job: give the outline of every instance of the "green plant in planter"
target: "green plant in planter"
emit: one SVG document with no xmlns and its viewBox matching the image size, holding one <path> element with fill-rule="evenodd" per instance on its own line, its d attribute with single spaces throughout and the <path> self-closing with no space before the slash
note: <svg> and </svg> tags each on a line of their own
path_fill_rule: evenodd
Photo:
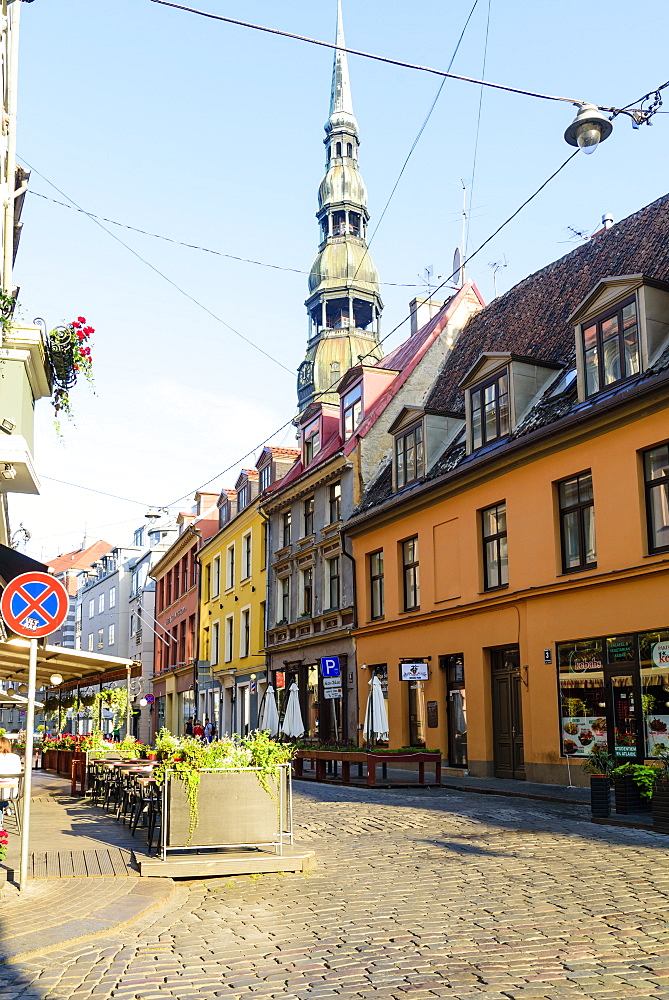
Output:
<svg viewBox="0 0 669 1000">
<path fill-rule="evenodd" d="M 582 767 L 587 773 L 594 774 L 603 774 L 610 777 L 616 767 L 617 761 L 615 755 L 609 753 L 608 750 L 600 746 L 595 746 L 582 763 Z"/>
<path fill-rule="evenodd" d="M 651 765 L 626 763 L 613 769 L 611 773 L 614 778 L 618 776 L 631 776 L 635 783 L 639 788 L 641 798 L 650 799 L 652 798 L 655 781 L 661 774 L 661 769 L 656 765 Z"/>
</svg>

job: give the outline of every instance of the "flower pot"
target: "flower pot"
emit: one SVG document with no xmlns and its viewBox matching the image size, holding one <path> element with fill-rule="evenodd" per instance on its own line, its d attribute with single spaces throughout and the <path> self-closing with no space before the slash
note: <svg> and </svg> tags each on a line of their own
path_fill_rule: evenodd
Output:
<svg viewBox="0 0 669 1000">
<path fill-rule="evenodd" d="M 643 799 L 640 794 L 640 790 L 638 786 L 631 775 L 615 775 L 614 780 L 615 808 L 617 813 L 624 814 L 644 812 L 649 812 L 651 808 L 651 804 L 649 799 Z"/>
<path fill-rule="evenodd" d="M 669 834 L 669 780 L 656 780 L 652 802 L 653 828 L 656 832 Z"/>
<path fill-rule="evenodd" d="M 155 752 L 150 752 L 146 755 L 149 761 L 153 761 L 157 760 L 157 753 Z"/>
<path fill-rule="evenodd" d="M 591 799 L 591 813 L 593 817 L 608 817 L 610 814 L 610 796 L 611 782 L 609 777 L 604 774 L 592 774 L 590 777 Z"/>
</svg>

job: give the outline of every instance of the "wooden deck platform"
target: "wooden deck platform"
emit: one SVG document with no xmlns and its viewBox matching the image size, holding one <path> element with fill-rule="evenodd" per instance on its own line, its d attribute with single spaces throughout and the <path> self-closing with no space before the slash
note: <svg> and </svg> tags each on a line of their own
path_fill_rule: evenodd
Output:
<svg viewBox="0 0 669 1000">
<path fill-rule="evenodd" d="M 50 878 L 138 876 L 138 870 L 131 851 L 112 847 L 102 849 L 45 851 L 35 851 L 29 854 L 28 869 L 28 878 Z M 9 882 L 15 879 L 14 866 L 6 864 L 0 867 L 0 871 Z"/>
<path fill-rule="evenodd" d="M 169 854 L 167 860 L 139 854 L 133 856 L 141 876 L 171 878 L 197 878 L 205 876 L 218 876 L 311 871 L 316 867 L 315 851 L 301 851 L 294 849 L 287 849 L 282 856 L 260 850 L 204 852 L 185 855 Z"/>
</svg>

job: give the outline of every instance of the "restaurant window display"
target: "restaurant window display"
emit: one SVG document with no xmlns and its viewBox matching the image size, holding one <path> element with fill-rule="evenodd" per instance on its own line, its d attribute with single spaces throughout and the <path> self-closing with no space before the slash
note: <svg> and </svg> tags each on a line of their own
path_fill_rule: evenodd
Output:
<svg viewBox="0 0 669 1000">
<path fill-rule="evenodd" d="M 626 634 L 588 639 L 557 644 L 557 654 L 559 674 L 562 754 L 566 756 L 585 756 L 598 746 L 621 758 L 643 759 L 657 756 L 657 750 L 669 746 L 669 630 L 658 630 L 651 632 Z"/>
<path fill-rule="evenodd" d="M 442 656 L 438 659 L 441 667 L 447 671 L 447 695 L 448 741 L 449 745 L 448 758 L 450 766 L 463 768 L 467 766 L 467 734 L 464 659 L 463 653 Z"/>
</svg>

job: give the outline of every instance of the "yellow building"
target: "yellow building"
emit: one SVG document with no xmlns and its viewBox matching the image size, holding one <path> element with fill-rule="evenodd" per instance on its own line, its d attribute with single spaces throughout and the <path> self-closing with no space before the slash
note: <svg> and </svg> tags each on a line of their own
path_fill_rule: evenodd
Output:
<svg viewBox="0 0 669 1000">
<path fill-rule="evenodd" d="M 254 470 L 242 470 L 233 490 L 223 490 L 218 501 L 220 529 L 198 553 L 201 569 L 200 608 L 200 678 L 210 674 L 209 693 L 202 684 L 198 711 L 201 718 L 209 717 L 221 733 L 247 734 L 257 727 L 259 711 L 267 683 L 264 652 L 265 636 L 266 563 L 266 520 L 259 510 L 260 494 L 284 474 L 293 462 L 297 453 L 294 449 L 264 448 Z"/>
</svg>

